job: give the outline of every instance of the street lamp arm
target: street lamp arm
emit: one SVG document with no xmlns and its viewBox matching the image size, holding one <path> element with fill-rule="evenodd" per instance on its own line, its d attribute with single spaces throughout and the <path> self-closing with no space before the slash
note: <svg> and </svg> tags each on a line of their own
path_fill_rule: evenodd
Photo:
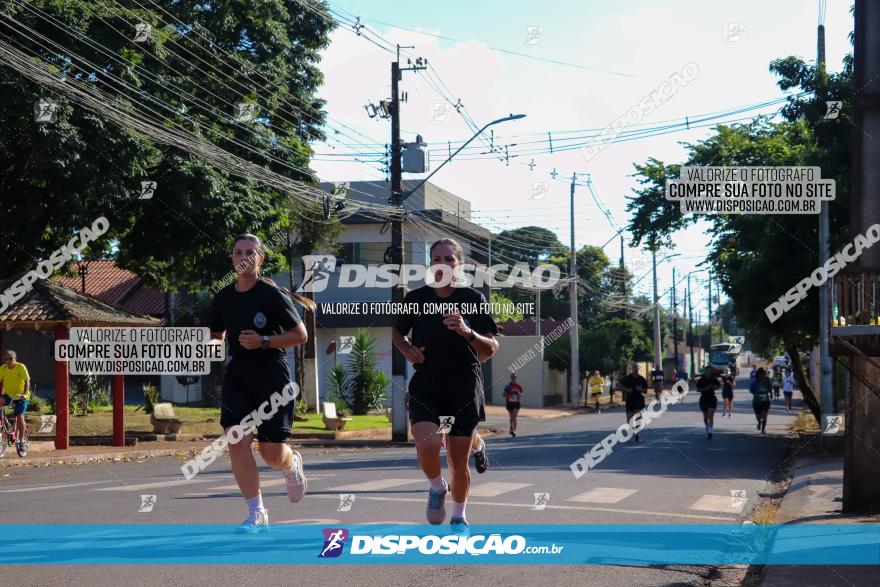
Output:
<svg viewBox="0 0 880 587">
<path fill-rule="evenodd" d="M 481 134 L 489 127 L 493 125 L 512 120 L 524 118 L 526 114 L 520 114 L 514 115 L 512 114 L 506 117 L 497 119 L 486 124 L 480 129 L 469 139 L 464 143 L 431 173 L 417 184 L 413 189 L 408 191 L 403 197 L 401 203 L 412 195 L 455 156 L 472 141 Z"/>
</svg>

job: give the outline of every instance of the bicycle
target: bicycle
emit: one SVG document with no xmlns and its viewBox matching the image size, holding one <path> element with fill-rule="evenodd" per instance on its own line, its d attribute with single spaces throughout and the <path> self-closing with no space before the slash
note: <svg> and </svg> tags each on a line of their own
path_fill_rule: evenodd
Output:
<svg viewBox="0 0 880 587">
<path fill-rule="evenodd" d="M 6 412 L 6 405 L 0 408 L 0 458 L 4 457 L 8 446 L 15 446 L 17 454 L 21 457 L 27 456 L 29 446 L 28 444 L 27 425 L 25 422 L 23 434 L 23 439 L 16 441 L 15 436 L 15 420 L 8 420 Z"/>
</svg>

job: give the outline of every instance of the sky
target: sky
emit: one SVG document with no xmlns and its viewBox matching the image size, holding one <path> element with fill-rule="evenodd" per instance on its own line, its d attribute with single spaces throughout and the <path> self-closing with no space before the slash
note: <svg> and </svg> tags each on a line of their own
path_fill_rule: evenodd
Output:
<svg viewBox="0 0 880 587">
<path fill-rule="evenodd" d="M 814 0 L 740 0 L 737 4 L 691 0 L 650 1 L 645 0 L 529 2 L 505 1 L 385 2 L 354 0 L 331 0 L 331 9 L 353 23 L 358 16 L 375 38 L 407 47 L 401 60 L 425 57 L 433 68 L 428 73 L 405 71 L 399 88 L 409 95 L 401 110 L 402 137 L 412 142 L 419 133 L 431 148 L 446 147 L 448 141 L 464 141 L 474 134 L 460 114 L 445 104 L 458 99 L 477 126 L 513 113 L 527 117 L 493 126 L 496 145 L 543 140 L 549 131 L 559 146 L 568 131 L 605 128 L 688 63 L 696 77 L 634 126 L 691 120 L 708 113 L 726 112 L 784 97 L 768 67 L 773 59 L 794 55 L 814 63 L 820 3 Z M 610 244 L 604 249 L 615 264 L 619 257 L 619 241 L 611 237 L 627 222 L 626 199 L 636 185 L 633 165 L 654 157 L 671 164 L 683 161 L 687 154 L 681 142 L 695 142 L 712 134 L 710 128 L 695 128 L 609 145 L 589 160 L 577 149 L 511 158 L 508 165 L 492 157 L 454 159 L 430 180 L 472 203 L 472 220 L 495 231 L 533 225 L 553 230 L 564 244 L 570 244 L 569 184 L 572 173 L 579 173 L 575 196 L 575 246 Z M 325 99 L 331 127 L 343 131 L 314 149 L 321 154 L 355 150 L 365 152 L 383 151 L 390 138 L 390 120 L 369 118 L 363 106 L 390 97 L 390 64 L 395 57 L 343 24 L 334 31 L 320 66 L 326 80 L 318 95 Z M 674 236 L 675 248 L 660 255 L 679 254 L 658 267 L 661 294 L 671 287 L 673 265 L 681 277 L 705 258 L 707 240 L 700 223 Z M 825 12 L 826 61 L 829 71 L 840 71 L 844 55 L 851 50 L 848 35 L 852 29 L 851 0 L 828 0 Z M 383 180 L 377 163 L 342 163 L 320 154 L 311 166 L 324 181 Z M 626 247 L 627 264 L 639 276 L 649 269 L 649 253 Z M 601 213 L 586 184 L 588 178 L 600 203 L 611 212 L 611 220 Z M 777 110 L 777 105 L 728 118 L 748 117 Z M 647 276 L 636 289 L 647 293 L 652 280 Z M 534 198 L 535 183 L 547 189 L 543 197 Z M 432 155 L 432 170 L 445 158 Z M 424 176 L 404 174 L 405 182 Z"/>
</svg>

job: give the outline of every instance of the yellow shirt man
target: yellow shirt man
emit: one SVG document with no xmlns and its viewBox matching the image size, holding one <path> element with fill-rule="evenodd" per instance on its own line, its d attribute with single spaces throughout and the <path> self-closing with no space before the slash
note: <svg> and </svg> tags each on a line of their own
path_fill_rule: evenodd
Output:
<svg viewBox="0 0 880 587">
<path fill-rule="evenodd" d="M 17 362 L 12 366 L 5 364 L 0 367 L 0 382 L 2 382 L 2 393 L 8 395 L 14 400 L 29 398 L 29 392 L 26 392 L 26 384 L 30 379 L 28 371 L 24 364 Z"/>
<path fill-rule="evenodd" d="M 603 377 L 594 375 L 589 378 L 588 385 L 592 395 L 597 395 L 601 394 L 605 385 L 605 381 Z"/>
</svg>

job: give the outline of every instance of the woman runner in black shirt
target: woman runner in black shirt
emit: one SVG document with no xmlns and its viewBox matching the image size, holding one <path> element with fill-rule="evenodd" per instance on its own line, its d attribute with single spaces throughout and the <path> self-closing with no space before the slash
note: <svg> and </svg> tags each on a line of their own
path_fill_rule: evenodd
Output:
<svg viewBox="0 0 880 587">
<path fill-rule="evenodd" d="M 265 258 L 260 239 L 255 235 L 243 234 L 236 237 L 233 244 L 232 261 L 237 274 L 237 280 L 217 293 L 213 301 L 209 326 L 213 337 L 222 340 L 227 332 L 228 352 L 231 358 L 226 368 L 221 395 L 221 424 L 227 436 L 231 464 L 235 479 L 248 505 L 249 515 L 239 528 L 245 532 L 268 530 L 268 515 L 262 501 L 258 471 L 251 447 L 253 441 L 252 426 L 243 420 L 260 408 L 257 430 L 260 455 L 269 466 L 284 473 L 289 501 L 298 502 L 306 493 L 306 484 L 301 455 L 287 446 L 285 442 L 290 431 L 298 388 L 292 383 L 285 359 L 285 348 L 302 344 L 307 340 L 306 329 L 292 302 L 291 296 L 309 309 L 314 310 L 314 302 L 281 289 L 271 281 L 260 277 L 259 269 Z"/>
<path fill-rule="evenodd" d="M 717 398 L 714 393 L 720 386 L 717 377 L 718 371 L 708 366 L 704 371 L 703 375 L 697 380 L 696 385 L 697 391 L 700 393 L 699 406 L 703 414 L 703 419 L 706 429 L 707 435 L 707 439 L 712 439 L 713 435 L 714 414 L 717 407 Z"/>
<path fill-rule="evenodd" d="M 489 359 L 500 347 L 494 336 L 499 331 L 485 305 L 485 297 L 477 290 L 467 287 L 453 287 L 450 277 L 458 273 L 462 262 L 462 248 L 456 241 L 446 238 L 433 243 L 430 250 L 430 257 L 436 283 L 415 289 L 404 296 L 404 304 L 414 304 L 420 308 L 420 314 L 404 313 L 397 317 L 392 334 L 394 344 L 414 366 L 415 372 L 409 384 L 409 410 L 419 463 L 430 484 L 426 517 L 431 524 L 441 524 L 446 520 L 445 501 L 447 491 L 452 490 L 453 509 L 450 522 L 456 532 L 467 533 L 465 510 L 470 481 L 468 463 L 475 430 L 479 421 L 485 420 L 483 383 L 480 358 Z M 447 460 L 451 475 L 451 487 L 442 479 L 440 458 L 441 440 L 439 430 L 442 416 L 451 427 L 447 435 Z M 442 314 L 426 311 L 433 304 L 469 305 L 467 312 L 452 311 Z M 476 313 L 474 304 L 483 304 Z M 411 340 L 405 339 L 411 330 Z"/>
</svg>

